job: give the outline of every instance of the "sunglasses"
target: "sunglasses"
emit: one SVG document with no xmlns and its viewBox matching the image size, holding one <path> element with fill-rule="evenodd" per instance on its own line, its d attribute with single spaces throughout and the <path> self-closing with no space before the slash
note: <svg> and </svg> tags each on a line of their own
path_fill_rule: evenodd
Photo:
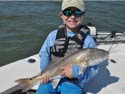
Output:
<svg viewBox="0 0 125 94">
<path fill-rule="evenodd" d="M 69 16 L 74 15 L 76 17 L 81 17 L 85 12 L 82 11 L 78 9 L 76 10 L 64 9 L 66 10 L 62 11 L 65 16 Z"/>
</svg>

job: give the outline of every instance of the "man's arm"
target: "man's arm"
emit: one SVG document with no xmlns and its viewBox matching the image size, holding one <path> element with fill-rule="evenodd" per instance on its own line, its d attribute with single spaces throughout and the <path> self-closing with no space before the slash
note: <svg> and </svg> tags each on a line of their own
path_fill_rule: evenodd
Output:
<svg viewBox="0 0 125 94">
<path fill-rule="evenodd" d="M 83 69 L 80 65 L 74 65 L 72 68 L 72 76 L 75 78 L 77 78 L 82 81 L 86 82 L 90 79 L 94 77 L 97 73 L 99 68 L 98 69 L 98 65 L 86 68 L 83 72 L 82 68 Z M 83 49 L 84 48 L 96 48 L 96 44 L 92 37 L 89 35 L 88 35 L 84 41 Z"/>
<path fill-rule="evenodd" d="M 49 35 L 48 35 L 41 48 L 39 53 L 40 59 L 40 66 L 42 72 L 45 68 L 46 68 L 50 61 L 50 48 L 54 43 L 56 36 L 57 30 L 52 31 Z"/>
</svg>

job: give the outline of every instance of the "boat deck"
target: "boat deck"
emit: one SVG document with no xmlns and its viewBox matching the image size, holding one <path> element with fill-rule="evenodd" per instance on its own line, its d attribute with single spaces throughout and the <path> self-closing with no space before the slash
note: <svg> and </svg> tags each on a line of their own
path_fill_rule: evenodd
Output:
<svg viewBox="0 0 125 94">
<path fill-rule="evenodd" d="M 16 92 L 21 92 L 21 87 L 15 82 L 13 82 L 17 79 L 25 77 L 31 77 L 39 73 L 40 72 L 39 61 L 38 54 L 36 55 L 34 55 L 24 59 L 16 61 L 17 62 L 13 62 L 4 66 L 0 67 L 0 76 L 1 74 L 0 81 L 1 84 L 0 85 L 0 94 L 19 94 Z M 30 59 L 34 59 L 37 61 L 34 63 L 29 63 L 28 60 Z"/>
<path fill-rule="evenodd" d="M 110 56 L 109 61 L 104 63 L 100 66 L 100 70 L 98 74 L 95 78 L 90 81 L 86 84 L 86 89 L 87 91 L 92 93 L 93 94 L 125 94 L 125 75 L 124 71 L 125 61 L 124 63 L 125 57 L 125 52 L 124 47 L 125 49 L 125 44 L 114 44 L 112 47 L 110 54 Z M 104 49 L 108 50 L 111 46 L 112 45 L 101 45 L 98 47 Z"/>
</svg>

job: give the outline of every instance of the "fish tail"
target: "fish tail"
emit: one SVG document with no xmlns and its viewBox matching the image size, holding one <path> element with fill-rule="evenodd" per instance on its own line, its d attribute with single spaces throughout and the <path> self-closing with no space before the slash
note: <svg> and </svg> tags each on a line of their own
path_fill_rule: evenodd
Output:
<svg viewBox="0 0 125 94">
<path fill-rule="evenodd" d="M 33 82 L 31 78 L 20 78 L 22 79 L 17 79 L 15 82 L 20 84 L 22 87 L 22 92 L 26 92 L 28 90 L 32 87 L 33 87 Z"/>
</svg>

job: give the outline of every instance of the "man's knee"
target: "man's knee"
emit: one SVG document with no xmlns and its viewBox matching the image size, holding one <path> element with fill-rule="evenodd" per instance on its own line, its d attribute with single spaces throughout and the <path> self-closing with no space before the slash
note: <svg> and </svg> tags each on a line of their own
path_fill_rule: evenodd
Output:
<svg viewBox="0 0 125 94">
<path fill-rule="evenodd" d="M 40 84 L 36 92 L 36 94 L 52 94 L 53 90 L 52 86 L 49 82 L 48 84 Z"/>
<path fill-rule="evenodd" d="M 83 90 L 78 86 L 68 82 L 63 82 L 58 88 L 61 93 L 62 94 L 83 94 Z"/>
</svg>

